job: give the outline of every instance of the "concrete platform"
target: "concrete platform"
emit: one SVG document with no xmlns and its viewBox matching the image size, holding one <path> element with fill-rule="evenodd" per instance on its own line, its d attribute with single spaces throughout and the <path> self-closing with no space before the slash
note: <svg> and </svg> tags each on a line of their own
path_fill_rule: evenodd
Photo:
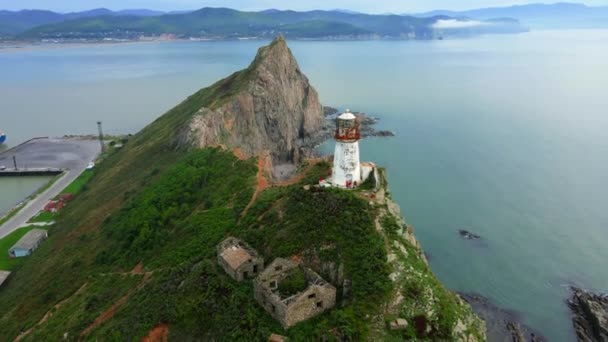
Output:
<svg viewBox="0 0 608 342">
<path fill-rule="evenodd" d="M 0 153 L 0 167 L 5 166 L 7 171 L 10 169 L 14 169 L 13 156 L 15 156 L 18 170 L 37 169 L 53 169 L 74 170 L 86 165 L 95 158 L 100 149 L 99 141 L 93 140 L 67 139 L 55 138 L 35 138 L 8 150 Z"/>
<path fill-rule="evenodd" d="M 8 271 L 0 271 L 0 288 L 2 285 L 9 276 L 12 273 Z"/>
<path fill-rule="evenodd" d="M 47 202 L 56 196 L 85 170 L 89 163 L 96 159 L 101 150 L 99 142 L 94 140 L 51 138 L 36 138 L 6 151 L 0 153 L 0 167 L 13 168 L 13 155 L 17 161 L 18 170 L 43 169 L 52 169 L 63 170 L 64 174 L 48 189 L 29 202 L 15 215 L 0 227 L 0 238 L 4 237 L 25 224 L 32 217 L 45 206 Z"/>
</svg>

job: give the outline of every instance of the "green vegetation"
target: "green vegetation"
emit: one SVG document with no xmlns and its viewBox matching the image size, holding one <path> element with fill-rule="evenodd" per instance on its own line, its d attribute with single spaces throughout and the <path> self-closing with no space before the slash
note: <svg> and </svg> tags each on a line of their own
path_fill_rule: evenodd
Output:
<svg viewBox="0 0 608 342">
<path fill-rule="evenodd" d="M 282 26 L 281 29 L 287 37 L 317 38 L 337 36 L 355 36 L 372 34 L 373 32 L 348 23 L 335 22 L 315 20 L 307 21 L 290 24 Z"/>
<path fill-rule="evenodd" d="M 93 176 L 95 172 L 92 170 L 85 170 L 71 183 L 60 193 L 65 194 L 69 193 L 73 195 L 76 195 L 82 191 Z M 55 213 L 40 211 L 37 215 L 31 218 L 28 222 L 33 223 L 52 222 L 56 220 L 60 213 Z M 57 178 L 56 178 L 48 184 L 42 191 L 45 191 L 51 185 L 55 182 Z"/>
<path fill-rule="evenodd" d="M 40 211 L 37 215 L 31 218 L 28 222 L 30 223 L 34 223 L 53 222 L 56 218 L 58 214 L 58 213 L 47 212 L 45 211 Z"/>
<path fill-rule="evenodd" d="M 190 118 L 203 107 L 213 109 L 248 83 L 260 60 L 256 59 L 249 68 L 196 93 L 132 137 L 122 149 L 108 154 L 92 173 L 84 175 L 73 187 L 78 197 L 57 215 L 48 240 L 20 264 L 7 284 L 0 289 L 0 330 L 4 339 L 11 340 L 25 332 L 23 341 L 61 340 L 66 332 L 69 340 L 140 340 L 160 323 L 170 326 L 170 340 L 266 341 L 271 333 L 277 332 L 296 341 L 323 340 L 374 340 L 380 330 L 384 332 L 382 321 L 388 300 L 398 291 L 408 295 L 408 306 L 400 307 L 399 314 L 409 318 L 426 317 L 420 299 L 410 293 L 423 293 L 427 287 L 434 291 L 434 297 L 420 297 L 432 304 L 436 316 L 427 317 L 434 330 L 430 336 L 449 340 L 446 334 L 461 312 L 455 305 L 456 297 L 443 289 L 422 261 L 421 252 L 407 244 L 408 255 L 399 256 L 416 269 L 411 278 L 403 278 L 404 286 L 392 282 L 388 275 L 395 270 L 387 262 L 388 238 L 377 230 L 376 221 L 385 211 L 385 206 L 372 206 L 360 192 L 311 187 L 308 192 L 301 184 L 264 190 L 252 205 L 248 205 L 254 193 L 257 170 L 257 160 L 240 160 L 228 151 L 218 148 L 192 149 L 184 145 L 175 132 L 183 132 Z M 286 331 L 254 300 L 252 282 L 235 282 L 216 262 L 216 245 L 228 236 L 241 238 L 257 250 L 269 264 L 275 258 L 297 256 L 338 288 L 337 307 Z M 319 163 L 303 178 L 303 182 L 314 183 L 329 172 L 329 163 Z M 404 239 L 395 232 L 401 228 L 384 219 L 390 239 Z M 345 290 L 330 269 L 342 269 L 349 286 Z M 301 276 L 288 281 L 288 290 L 301 289 Z M 414 336 L 409 330 L 401 336 Z"/>
<path fill-rule="evenodd" d="M 359 186 L 358 190 L 374 190 L 376 187 L 376 183 L 377 181 L 373 173 Z"/>
<path fill-rule="evenodd" d="M 278 290 L 280 294 L 284 297 L 289 297 L 305 290 L 308 286 L 308 282 L 305 273 L 299 266 L 290 272 L 288 276 L 281 280 L 278 285 Z"/>
<path fill-rule="evenodd" d="M 0 270 L 4 270 L 11 271 L 15 269 L 22 264 L 25 259 L 23 258 L 10 258 L 8 255 L 8 251 L 17 241 L 23 237 L 26 233 L 35 228 L 39 228 L 41 227 L 29 226 L 18 229 L 0 240 Z"/>
<path fill-rule="evenodd" d="M 391 213 L 387 213 L 382 219 L 381 223 L 385 233 L 391 241 L 395 241 L 405 248 L 407 253 L 403 253 L 397 245 L 393 244 L 392 249 L 400 262 L 410 268 L 399 280 L 400 287 L 398 290 L 403 299 L 400 305 L 396 316 L 387 317 L 391 319 L 401 317 L 407 319 L 410 324 L 405 331 L 390 332 L 390 336 L 405 340 L 413 340 L 422 338 L 433 340 L 454 340 L 453 331 L 459 320 L 466 324 L 463 334 L 475 336 L 479 342 L 483 340 L 482 334 L 484 330 L 480 321 L 475 322 L 472 310 L 468 305 L 463 305 L 457 295 L 444 287 L 434 275 L 425 261 L 421 250 L 411 245 L 401 233 L 404 228 Z"/>
<path fill-rule="evenodd" d="M 90 180 L 93 176 L 94 172 L 93 170 L 85 170 L 69 185 L 61 192 L 62 194 L 69 193 L 76 195 L 77 194 L 82 191 L 82 190 L 85 186 Z"/>
<path fill-rule="evenodd" d="M 140 34 L 155 35 L 170 33 L 187 37 L 199 37 L 230 38 L 246 36 L 274 37 L 277 33 L 282 33 L 289 37 L 298 38 L 319 38 L 337 36 L 356 36 L 372 34 L 397 37 L 416 32 L 417 38 L 431 38 L 433 30 L 431 26 L 437 18 L 420 18 L 408 16 L 353 14 L 334 11 L 295 12 L 291 11 L 244 12 L 223 8 L 205 8 L 200 10 L 188 13 L 149 17 L 115 16 L 101 16 L 71 20 L 36 27 L 22 34 L 22 38 L 87 38 L 120 37 L 137 38 Z"/>
</svg>

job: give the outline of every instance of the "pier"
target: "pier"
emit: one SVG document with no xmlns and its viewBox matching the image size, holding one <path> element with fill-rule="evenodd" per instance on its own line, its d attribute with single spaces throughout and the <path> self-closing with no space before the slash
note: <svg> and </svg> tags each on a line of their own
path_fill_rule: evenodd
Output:
<svg viewBox="0 0 608 342">
<path fill-rule="evenodd" d="M 51 200 L 70 184 L 86 169 L 90 162 L 95 160 L 101 151 L 99 141 L 74 138 L 35 138 L 0 153 L 0 176 L 6 177 L 11 176 L 21 176 L 62 175 L 50 187 L 30 201 L 16 214 L 0 226 L 0 239 L 22 226 Z"/>
<path fill-rule="evenodd" d="M 34 168 L 30 169 L 10 169 L 0 170 L 0 177 L 10 177 L 31 176 L 56 176 L 64 172 L 64 170 L 56 168 Z"/>
</svg>

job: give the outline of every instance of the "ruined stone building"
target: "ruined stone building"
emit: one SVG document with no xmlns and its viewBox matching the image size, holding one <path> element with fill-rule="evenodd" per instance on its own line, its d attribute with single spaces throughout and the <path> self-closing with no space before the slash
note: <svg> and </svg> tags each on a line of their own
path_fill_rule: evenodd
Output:
<svg viewBox="0 0 608 342">
<path fill-rule="evenodd" d="M 336 297 L 336 288 L 311 270 L 286 259 L 276 258 L 254 281 L 254 293 L 256 299 L 272 317 L 279 321 L 286 329 L 300 322 L 308 319 L 330 309 L 335 305 Z M 300 286 L 294 285 L 298 283 L 298 276 L 303 280 Z"/>
<path fill-rule="evenodd" d="M 264 262 L 263 258 L 259 256 L 257 252 L 246 243 L 238 238 L 230 237 L 220 243 L 217 247 L 217 256 L 219 265 L 233 278 L 238 281 L 254 277 L 262 271 L 264 266 Z"/>
</svg>

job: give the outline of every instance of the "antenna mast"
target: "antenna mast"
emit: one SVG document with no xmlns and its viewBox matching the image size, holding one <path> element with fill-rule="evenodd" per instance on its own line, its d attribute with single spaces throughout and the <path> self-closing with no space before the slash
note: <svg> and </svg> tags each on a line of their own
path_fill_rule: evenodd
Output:
<svg viewBox="0 0 608 342">
<path fill-rule="evenodd" d="M 103 140 L 102 122 L 100 121 L 98 121 L 97 124 L 98 125 L 99 139 L 101 147 L 101 151 L 104 152 L 105 150 L 105 146 Z"/>
</svg>

